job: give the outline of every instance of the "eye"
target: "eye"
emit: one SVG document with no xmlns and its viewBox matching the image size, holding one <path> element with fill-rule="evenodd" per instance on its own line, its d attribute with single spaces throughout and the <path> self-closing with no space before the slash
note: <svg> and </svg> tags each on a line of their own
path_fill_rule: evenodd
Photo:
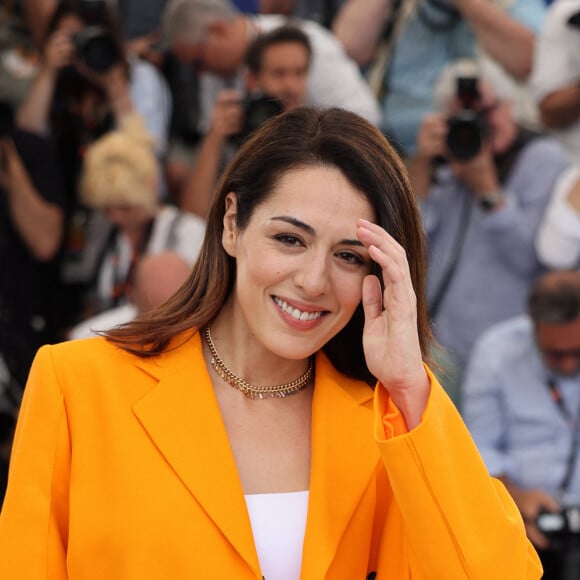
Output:
<svg viewBox="0 0 580 580">
<path fill-rule="evenodd" d="M 277 234 L 273 238 L 285 245 L 290 246 L 302 246 L 303 242 L 300 237 L 293 234 Z"/>
<path fill-rule="evenodd" d="M 337 256 L 342 260 L 349 264 L 358 265 L 363 265 L 366 263 L 362 256 L 355 252 L 347 251 L 342 251 L 337 253 Z"/>
</svg>

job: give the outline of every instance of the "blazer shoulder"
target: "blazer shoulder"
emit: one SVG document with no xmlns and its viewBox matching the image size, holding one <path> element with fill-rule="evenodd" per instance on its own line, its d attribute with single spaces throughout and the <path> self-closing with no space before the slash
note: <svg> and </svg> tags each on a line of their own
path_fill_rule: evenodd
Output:
<svg viewBox="0 0 580 580">
<path fill-rule="evenodd" d="M 123 374 L 123 369 L 135 369 L 138 357 L 123 350 L 102 337 L 91 337 L 84 339 L 79 339 L 40 347 L 35 359 L 34 365 L 43 367 L 50 364 L 53 368 L 56 376 L 66 382 L 67 376 L 90 381 L 96 380 L 104 375 L 114 374 L 119 375 Z"/>
<path fill-rule="evenodd" d="M 41 351 L 48 350 L 55 361 L 71 364 L 77 363 L 86 359 L 91 360 L 114 358 L 120 358 L 133 359 L 137 357 L 124 351 L 103 337 L 97 336 L 72 340 L 51 345 L 46 345 L 40 349 Z"/>
</svg>

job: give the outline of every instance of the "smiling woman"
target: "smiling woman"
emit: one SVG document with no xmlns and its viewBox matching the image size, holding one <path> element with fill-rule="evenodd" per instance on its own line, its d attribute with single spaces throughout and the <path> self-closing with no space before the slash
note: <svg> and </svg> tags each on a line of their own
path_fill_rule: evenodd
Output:
<svg viewBox="0 0 580 580">
<path fill-rule="evenodd" d="M 424 253 L 422 227 L 403 165 L 381 133 L 359 117 L 340 109 L 298 108 L 266 122 L 243 146 L 216 190 L 200 257 L 180 291 L 157 309 L 102 337 L 41 349 L 29 379 L 15 443 L 9 487 L 0 520 L 0 577 L 90 580 L 193 577 L 280 580 L 373 578 L 434 579 L 540 578 L 541 569 L 516 508 L 502 484 L 490 477 L 459 415 L 425 364 L 431 338 L 424 303 Z"/>
</svg>

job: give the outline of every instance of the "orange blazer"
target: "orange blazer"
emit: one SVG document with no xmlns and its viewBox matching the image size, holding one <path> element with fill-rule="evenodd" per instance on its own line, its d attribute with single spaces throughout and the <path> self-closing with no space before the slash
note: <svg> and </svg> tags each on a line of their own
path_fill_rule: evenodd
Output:
<svg viewBox="0 0 580 580">
<path fill-rule="evenodd" d="M 179 347 L 149 360 L 135 357 L 98 338 L 42 347 L 33 365 L 18 421 L 6 498 L 0 518 L 0 578 L 8 580 L 216 580 L 262 579 L 243 493 L 221 415 L 203 359 L 200 336 L 196 334 Z M 381 386 L 374 391 L 364 384 L 339 374 L 323 354 L 317 356 L 312 418 L 312 458 L 310 491 L 301 576 L 302 580 L 364 580 L 376 572 L 376 580 L 540 579 L 540 561 L 526 538 L 521 516 L 503 486 L 489 475 L 457 411 L 435 380 L 421 425 L 407 433 L 403 419 Z"/>
</svg>

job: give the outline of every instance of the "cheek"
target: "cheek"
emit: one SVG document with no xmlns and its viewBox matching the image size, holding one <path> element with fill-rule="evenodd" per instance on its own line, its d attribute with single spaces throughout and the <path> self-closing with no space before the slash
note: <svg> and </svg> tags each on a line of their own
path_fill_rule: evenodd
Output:
<svg viewBox="0 0 580 580">
<path fill-rule="evenodd" d="M 362 287 L 365 273 L 357 274 L 352 273 L 347 275 L 342 272 L 334 277 L 333 284 L 334 292 L 343 310 L 353 313 L 362 300 Z"/>
<path fill-rule="evenodd" d="M 238 266 L 238 279 L 241 281 L 247 281 L 256 286 L 268 286 L 274 284 L 285 277 L 287 268 L 285 262 L 278 257 L 272 255 L 268 252 L 262 252 L 258 250 L 251 253 L 251 255 L 246 252 L 238 252 L 237 262 Z"/>
</svg>

